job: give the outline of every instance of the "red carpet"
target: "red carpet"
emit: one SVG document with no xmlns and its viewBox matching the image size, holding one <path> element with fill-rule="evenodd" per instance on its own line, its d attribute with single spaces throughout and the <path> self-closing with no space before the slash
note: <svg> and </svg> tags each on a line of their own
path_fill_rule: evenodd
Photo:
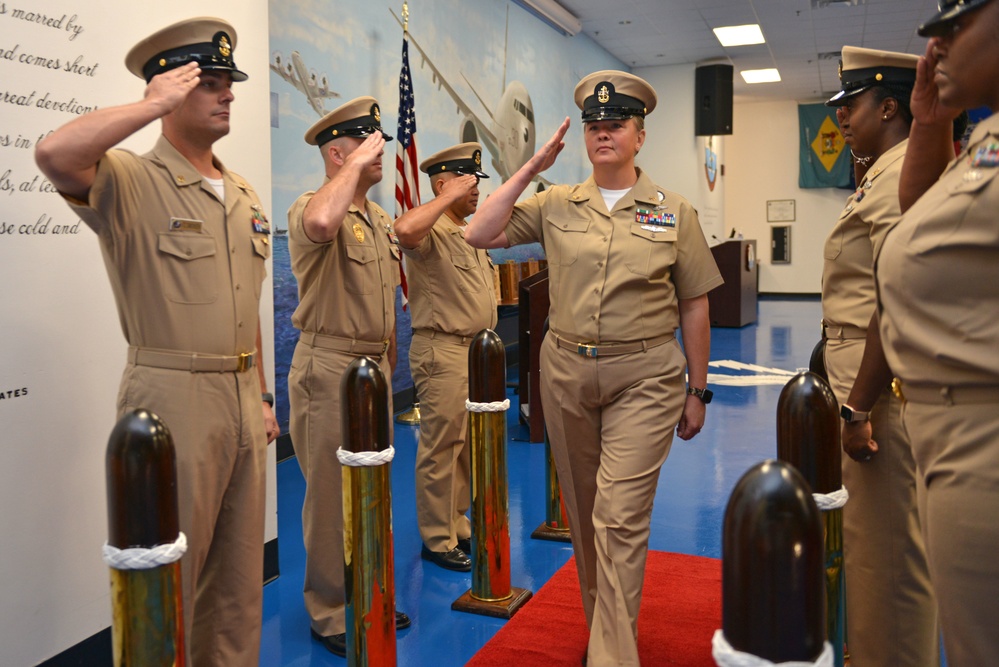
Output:
<svg viewBox="0 0 999 667">
<path fill-rule="evenodd" d="M 711 639 L 715 630 L 721 627 L 721 560 L 663 552 L 649 551 L 643 596 L 639 619 L 639 657 L 643 667 L 675 666 L 690 667 L 716 667 L 711 655 Z M 538 667 L 559 665 L 578 667 L 585 652 L 588 636 L 574 560 L 570 559 L 468 663 L 466 667 Z"/>
</svg>

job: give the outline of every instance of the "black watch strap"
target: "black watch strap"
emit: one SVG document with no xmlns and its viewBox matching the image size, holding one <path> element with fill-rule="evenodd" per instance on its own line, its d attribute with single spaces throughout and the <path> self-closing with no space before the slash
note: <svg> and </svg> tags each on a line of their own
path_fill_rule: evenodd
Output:
<svg viewBox="0 0 999 667">
<path fill-rule="evenodd" d="M 697 388 L 690 386 L 687 389 L 687 394 L 698 397 L 705 405 L 710 403 L 713 397 L 713 392 L 707 388 Z"/>
<path fill-rule="evenodd" d="M 275 400 L 273 394 L 268 392 L 262 392 L 262 402 L 268 403 L 273 409 Z"/>
</svg>

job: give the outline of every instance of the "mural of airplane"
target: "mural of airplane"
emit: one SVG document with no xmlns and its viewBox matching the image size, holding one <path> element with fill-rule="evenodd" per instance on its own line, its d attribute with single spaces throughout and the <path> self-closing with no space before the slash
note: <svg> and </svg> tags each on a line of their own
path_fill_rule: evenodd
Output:
<svg viewBox="0 0 999 667">
<path fill-rule="evenodd" d="M 498 106 L 492 111 L 465 75 L 461 75 L 488 115 L 488 122 L 475 113 L 450 84 L 410 32 L 409 41 L 422 57 L 422 63 L 430 69 L 434 83 L 440 91 L 442 87 L 451 97 L 456 106 L 456 112 L 463 116 L 459 125 L 458 138 L 460 142 L 476 141 L 483 145 L 492 156 L 492 167 L 499 174 L 501 181 L 506 181 L 534 155 L 536 139 L 534 111 L 530 96 L 525 86 L 520 81 L 513 81 L 506 85 Z M 552 183 L 540 176 L 536 179 L 538 192 Z M 390 8 L 391 13 L 402 28 L 402 22 Z"/>
<path fill-rule="evenodd" d="M 341 95 L 330 89 L 327 74 L 318 75 L 315 70 L 308 69 L 298 51 L 291 51 L 290 60 L 285 60 L 280 52 L 274 52 L 269 68 L 305 95 L 311 107 L 321 117 L 327 113 L 324 103 L 324 99 L 337 98 Z"/>
</svg>

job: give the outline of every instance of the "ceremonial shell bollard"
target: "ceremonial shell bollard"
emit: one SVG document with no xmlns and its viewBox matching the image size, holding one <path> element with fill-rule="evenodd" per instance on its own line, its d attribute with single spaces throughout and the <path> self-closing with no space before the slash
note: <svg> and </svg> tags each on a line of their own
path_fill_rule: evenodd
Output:
<svg viewBox="0 0 999 667">
<path fill-rule="evenodd" d="M 848 498 L 841 475 L 840 419 L 837 401 L 830 387 L 820 376 L 812 372 L 803 372 L 793 377 L 782 390 L 777 406 L 777 422 L 778 458 L 794 466 L 808 482 L 821 513 L 824 534 L 827 635 L 833 648 L 835 667 L 844 667 L 845 599 L 845 580 L 843 572 L 843 522 L 842 509 Z"/>
<path fill-rule="evenodd" d="M 186 537 L 179 531 L 175 451 L 170 431 L 159 417 L 143 408 L 126 413 L 117 423 L 110 436 L 106 453 L 106 467 L 109 538 L 103 549 L 104 561 L 111 569 L 112 632 L 113 664 L 117 667 L 180 667 L 185 665 L 180 559 L 186 549 Z"/>
<path fill-rule="evenodd" d="M 547 427 L 544 431 L 545 454 L 546 508 L 546 516 L 544 522 L 532 532 L 531 538 L 554 541 L 571 542 L 571 535 L 560 486 L 548 436 Z"/>
<path fill-rule="evenodd" d="M 768 460 L 756 465 L 746 472 L 736 485 L 729 499 L 724 517 L 722 543 L 722 629 L 715 632 L 712 642 L 712 654 L 719 667 L 753 667 L 794 661 L 794 665 L 813 664 L 819 667 L 832 667 L 832 647 L 825 641 L 825 616 L 822 575 L 823 555 L 819 512 L 807 483 L 793 467 L 780 461 Z"/>
<path fill-rule="evenodd" d="M 388 398 L 388 384 L 377 362 L 367 357 L 359 357 L 349 364 L 341 379 L 342 431 L 343 446 L 336 453 L 342 465 L 345 587 L 346 597 L 346 663 L 352 667 L 391 667 L 396 665 L 394 562 L 391 505 L 390 463 L 395 451 L 390 444 Z"/>
<path fill-rule="evenodd" d="M 545 458 L 545 470 L 546 494 L 545 521 L 530 535 L 534 539 L 541 539 L 554 541 L 571 542 L 571 536 L 564 503 L 548 435 L 547 426 L 544 430 Z M 547 335 L 550 320 L 546 317 L 541 337 Z"/>
<path fill-rule="evenodd" d="M 502 341 L 495 332 L 487 329 L 476 334 L 469 347 L 469 399 L 465 402 L 469 413 L 469 425 L 471 469 L 472 551 L 472 588 L 451 604 L 454 610 L 505 618 L 510 618 L 532 595 L 531 591 L 511 586 L 507 467 L 506 460 L 506 410 L 510 407 L 506 394 L 506 372 L 505 351 Z"/>
</svg>

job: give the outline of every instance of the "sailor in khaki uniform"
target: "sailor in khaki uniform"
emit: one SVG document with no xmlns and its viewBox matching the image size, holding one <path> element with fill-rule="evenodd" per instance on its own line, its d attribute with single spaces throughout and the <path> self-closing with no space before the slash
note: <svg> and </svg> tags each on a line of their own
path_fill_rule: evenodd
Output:
<svg viewBox="0 0 999 667">
<path fill-rule="evenodd" d="M 822 295 L 825 365 L 832 388 L 846 415 L 842 475 L 850 497 L 843 510 L 848 644 L 851 660 L 855 665 L 924 666 L 939 664 L 937 613 L 924 550 L 917 505 L 917 476 L 911 448 L 899 418 L 900 402 L 885 382 L 870 415 L 849 408 L 849 395 L 860 372 L 869 325 L 875 306 L 873 259 L 887 233 L 900 219 L 898 185 L 912 119 L 908 103 L 916 73 L 917 56 L 846 46 L 842 49 L 841 90 L 826 103 L 836 107 L 839 125 L 854 158 L 857 186 L 825 243 Z M 851 447 L 853 429 L 864 430 L 858 448 Z M 872 436 L 878 446 L 875 452 L 865 448 Z"/>
<path fill-rule="evenodd" d="M 400 281 L 400 255 L 390 216 L 366 196 L 369 189 L 382 179 L 383 146 L 390 137 L 382 132 L 379 106 L 373 97 L 359 97 L 328 113 L 306 132 L 305 142 L 319 147 L 323 157 L 326 177 L 320 189 L 302 194 L 288 211 L 289 247 L 293 272 L 299 284 L 299 304 L 291 320 L 301 333 L 289 371 L 290 429 L 294 449 L 306 482 L 303 516 L 303 535 L 307 554 L 304 593 L 313 636 L 335 655 L 346 655 L 342 474 L 336 451 L 342 445 L 340 385 L 342 374 L 353 359 L 364 355 L 378 361 L 389 385 L 389 408 L 391 412 L 391 379 L 395 356 L 395 293 Z M 397 613 L 397 628 L 409 626 L 409 618 Z"/>
<path fill-rule="evenodd" d="M 231 60 L 237 37 L 232 26 L 221 19 L 197 18 L 170 25 L 138 43 L 125 58 L 128 69 L 148 83 L 141 102 L 94 111 L 64 126 L 37 145 L 38 165 L 85 223 L 97 233 L 129 350 L 118 399 L 118 414 L 144 407 L 162 417 L 172 434 L 176 452 L 180 527 L 189 544 L 182 561 L 183 606 L 189 665 L 254 666 L 258 663 L 262 597 L 266 444 L 279 434 L 268 393 L 260 401 L 263 379 L 259 356 L 259 298 L 270 248 L 270 225 L 253 188 L 214 157 L 211 144 L 228 133 L 232 82 L 247 79 Z M 155 119 L 161 119 L 163 134 L 150 152 L 142 156 L 112 147 Z"/>
<path fill-rule="evenodd" d="M 484 329 L 495 327 L 497 316 L 492 264 L 486 251 L 469 246 L 464 240 L 465 218 L 475 212 L 479 195 L 478 180 L 489 177 L 481 170 L 481 146 L 473 141 L 445 149 L 424 160 L 419 169 L 429 175 L 435 199 L 402 215 L 394 224 L 403 251 L 409 259 L 407 272 L 413 331 L 409 362 L 421 410 L 420 436 L 415 469 L 417 518 L 422 539 L 421 557 L 442 567 L 463 572 L 472 569 L 468 553 L 472 526 L 466 513 L 470 504 L 470 451 L 466 442 L 468 382 L 468 346 L 474 336 Z"/>
<path fill-rule="evenodd" d="M 947 663 L 950 667 L 995 664 L 999 655 L 999 635 L 994 631 L 999 612 L 999 521 L 999 326 L 999 113 L 999 39 L 999 3 L 995 0 L 942 0 L 939 13 L 918 30 L 930 38 L 912 97 L 914 121 L 900 187 L 904 216 L 886 236 L 876 263 L 881 335 L 888 364 L 900 382 L 895 384 L 903 398 L 902 421 L 912 443 L 915 460 L 926 487 L 922 516 L 931 576 L 938 600 Z M 994 113 L 977 125 L 966 148 L 953 160 L 950 125 L 961 110 L 986 106 Z"/>
<path fill-rule="evenodd" d="M 588 665 L 637 665 L 637 617 L 641 598 L 651 512 L 660 469 L 671 447 L 674 429 L 683 440 L 700 432 L 711 393 L 706 387 L 710 335 L 707 292 L 723 283 L 692 206 L 683 198 L 658 186 L 634 164 L 645 139 L 644 116 L 655 108 L 656 93 L 644 80 L 624 72 L 602 71 L 587 76 L 576 86 L 575 101 L 583 111 L 583 132 L 593 175 L 577 186 L 555 186 L 516 205 L 515 200 L 535 176 L 553 163 L 569 125 L 568 119 L 528 163 L 484 202 L 465 234 L 470 244 L 492 248 L 539 240 L 545 248 L 550 270 L 550 330 L 541 352 L 542 402 L 570 525 L 585 614 L 590 629 Z M 683 350 L 674 337 L 676 328 L 683 329 Z M 689 388 L 684 386 L 684 371 L 689 371 Z"/>
</svg>

